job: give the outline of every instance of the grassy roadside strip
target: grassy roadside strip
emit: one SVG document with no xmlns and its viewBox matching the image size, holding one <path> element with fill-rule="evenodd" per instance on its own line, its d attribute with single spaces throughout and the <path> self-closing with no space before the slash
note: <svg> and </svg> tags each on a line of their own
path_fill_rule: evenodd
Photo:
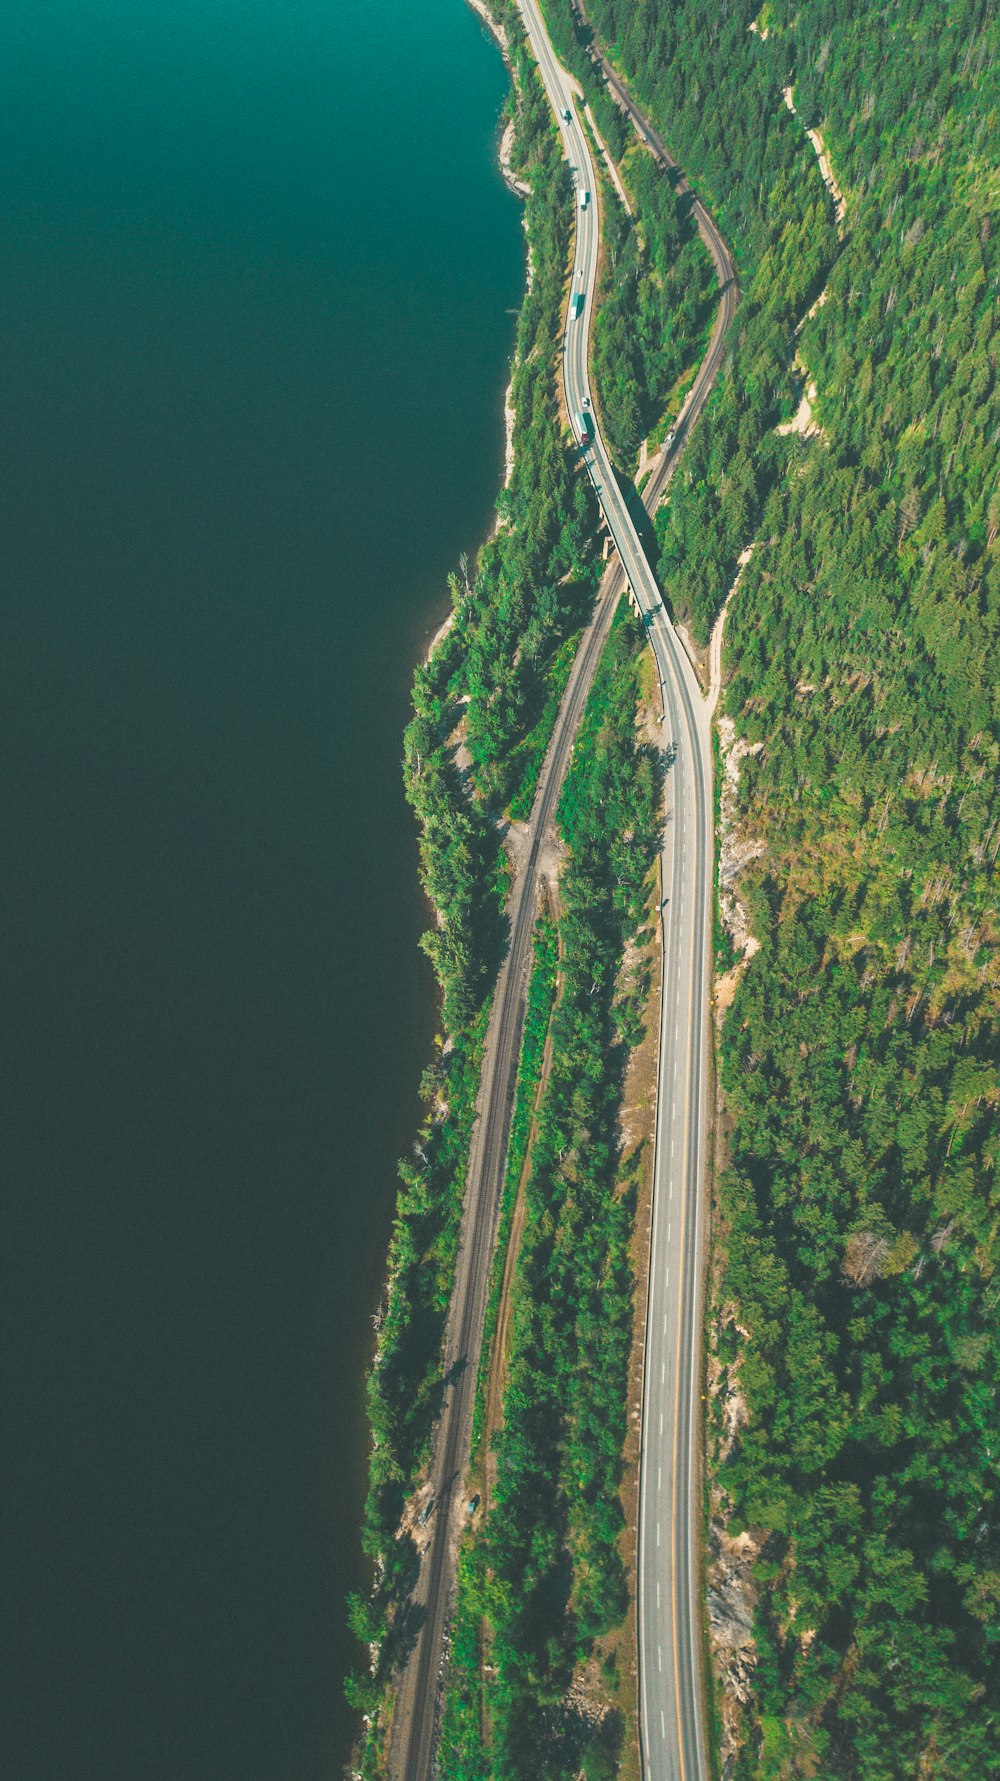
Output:
<svg viewBox="0 0 1000 1781">
<path fill-rule="evenodd" d="M 485 1398 L 492 1346 L 496 1335 L 507 1253 L 518 1189 L 527 1158 L 530 1135 L 543 1069 L 546 1043 L 556 991 L 558 952 L 558 936 L 554 920 L 544 915 L 537 920 L 534 938 L 534 961 L 527 996 L 524 1027 L 506 1169 L 500 1207 L 498 1235 L 485 1318 L 473 1418 L 472 1441 L 472 1465 L 477 1465 L 486 1407 Z"/>
<path fill-rule="evenodd" d="M 440 1762 L 450 1781 L 566 1781 L 583 1771 L 592 1781 L 615 1773 L 624 1733 L 624 1696 L 631 1679 L 619 1673 L 620 1634 L 629 1601 L 619 1542 L 624 1520 L 619 1494 L 625 1438 L 634 1287 L 631 1255 L 640 1149 L 622 1159 L 618 1124 L 629 1051 L 641 1034 L 648 975 L 622 958 L 643 938 L 650 876 L 659 840 L 661 769 L 656 752 L 635 734 L 641 640 L 623 614 L 610 635 L 590 696 L 560 806 L 559 823 L 570 854 L 560 880 L 561 993 L 552 1018 L 552 1056 L 525 1191 L 525 1221 L 513 1285 L 503 1426 L 497 1437 L 493 1502 L 483 1528 L 470 1533 L 461 1559 Z"/>
</svg>

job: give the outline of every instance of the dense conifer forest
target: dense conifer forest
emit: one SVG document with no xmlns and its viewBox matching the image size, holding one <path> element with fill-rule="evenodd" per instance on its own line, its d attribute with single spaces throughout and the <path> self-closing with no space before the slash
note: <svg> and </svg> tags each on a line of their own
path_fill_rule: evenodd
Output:
<svg viewBox="0 0 1000 1781">
<path fill-rule="evenodd" d="M 641 441 L 666 430 L 665 421 L 675 419 L 685 390 L 704 352 L 715 311 L 717 292 L 711 262 L 689 214 L 652 158 L 636 144 L 628 149 L 621 171 L 634 222 L 630 219 L 607 181 L 603 219 L 603 266 L 592 352 L 593 379 L 605 436 L 617 462 L 626 470 L 634 467 Z"/>
<path fill-rule="evenodd" d="M 743 761 L 737 836 L 758 854 L 737 880 L 760 949 L 744 969 L 722 1034 L 723 1164 L 717 1186 L 712 1375 L 717 1393 L 710 1445 L 717 1541 L 750 1535 L 754 1610 L 745 1705 L 727 1699 L 726 1755 L 734 1779 L 822 1774 L 871 1781 L 1000 1773 L 997 1247 L 998 999 L 998 582 L 996 228 L 999 35 L 989 6 L 924 0 L 777 0 L 762 10 L 681 0 L 592 0 L 594 26 L 729 234 L 745 291 L 724 381 L 690 444 L 660 524 L 664 588 L 704 638 L 734 580 L 738 553 L 756 544 L 727 614 L 727 711 L 740 735 L 761 748 Z M 818 128 L 844 203 L 841 229 L 806 128 Z M 815 431 L 780 431 L 807 391 Z"/>
</svg>

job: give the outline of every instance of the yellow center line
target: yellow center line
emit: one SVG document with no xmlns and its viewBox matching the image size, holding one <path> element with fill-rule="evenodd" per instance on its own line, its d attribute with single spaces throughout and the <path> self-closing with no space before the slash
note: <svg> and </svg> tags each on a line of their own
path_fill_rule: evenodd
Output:
<svg viewBox="0 0 1000 1781">
<path fill-rule="evenodd" d="M 685 1292 L 685 1246 L 688 1205 L 688 1165 L 692 1120 L 687 1117 L 684 1122 L 681 1224 L 679 1264 L 679 1280 L 672 1463 L 675 1495 L 671 1526 L 671 1563 L 672 1569 L 671 1620 L 676 1701 L 676 1728 L 678 1757 L 681 1781 L 685 1781 L 684 1744 L 680 1716 L 681 1692 L 679 1669 L 677 1626 L 678 1614 L 677 1531 L 679 1420 L 681 1381 L 682 1329 Z M 687 1051 L 685 1065 L 685 1101 L 689 1100 L 692 1074 L 691 1027 L 689 1022 Z M 695 896 L 692 900 L 690 959 L 696 958 L 694 943 L 699 901 Z M 693 753 L 697 752 L 697 738 L 692 735 Z M 691 1005 L 694 1011 L 696 1001 L 692 994 Z M 675 679 L 680 677 L 675 667 Z M 676 849 L 676 835 L 672 843 Z"/>
</svg>

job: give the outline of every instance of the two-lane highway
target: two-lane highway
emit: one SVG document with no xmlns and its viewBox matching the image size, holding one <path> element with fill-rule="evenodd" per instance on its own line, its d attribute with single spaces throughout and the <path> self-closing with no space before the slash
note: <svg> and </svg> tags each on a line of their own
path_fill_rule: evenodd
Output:
<svg viewBox="0 0 1000 1781">
<path fill-rule="evenodd" d="M 704 1210 L 707 1030 L 713 848 L 710 723 L 691 664 L 670 621 L 618 483 L 592 406 L 587 345 L 596 290 L 599 243 L 599 194 L 588 139 L 572 98 L 572 83 L 556 59 L 535 0 L 519 0 L 520 11 L 574 171 L 579 214 L 573 291 L 583 291 L 582 314 L 569 324 L 565 360 L 566 399 L 583 456 L 653 648 L 663 690 L 668 736 L 674 752 L 668 779 L 663 865 L 663 989 L 661 1009 L 652 1225 L 644 1374 L 638 1568 L 638 1620 L 641 1746 L 646 1781 L 703 1781 L 707 1774 L 703 1720 L 702 1625 L 699 1547 L 701 1490 L 698 1463 Z"/>
<path fill-rule="evenodd" d="M 388 1758 L 395 1781 L 431 1781 L 463 1499 L 472 1401 L 508 1134 L 511 1086 L 523 1023 L 527 966 L 538 895 L 538 857 L 551 823 L 584 705 L 617 602 L 623 572 L 637 599 L 657 661 L 667 716 L 666 740 L 676 752 L 669 779 L 663 860 L 664 991 L 662 1000 L 651 1266 L 647 1322 L 639 1542 L 640 1723 L 646 1781 L 701 1781 L 705 1774 L 701 1705 L 699 1578 L 695 1550 L 699 1498 L 696 1453 L 698 1403 L 707 959 L 712 851 L 709 728 L 693 672 L 672 628 L 610 463 L 590 399 L 587 354 L 598 270 L 600 192 L 568 79 L 556 62 L 534 0 L 520 0 L 521 10 L 577 181 L 577 245 L 573 291 L 583 297 L 579 318 L 569 304 L 563 355 L 564 389 L 586 467 L 593 480 L 622 565 L 610 567 L 569 677 L 529 823 L 528 856 L 511 893 L 511 945 L 500 973 L 488 1030 L 452 1300 L 444 1346 L 444 1394 L 428 1471 L 434 1506 L 411 1604 L 419 1627 L 400 1681 Z M 717 374 L 738 289 L 727 250 L 715 231 L 721 302 L 710 344 L 675 431 L 674 445 L 655 462 L 643 499 L 652 513 Z M 617 95 L 653 154 L 672 170 L 671 157 L 622 90 Z"/>
</svg>

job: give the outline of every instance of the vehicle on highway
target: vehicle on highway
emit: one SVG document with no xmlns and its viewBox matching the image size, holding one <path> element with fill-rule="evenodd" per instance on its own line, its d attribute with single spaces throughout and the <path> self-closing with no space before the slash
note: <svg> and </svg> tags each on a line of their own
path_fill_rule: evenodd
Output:
<svg viewBox="0 0 1000 1781">
<path fill-rule="evenodd" d="M 564 121 L 569 122 L 571 121 L 571 111 L 568 106 L 563 108 L 562 115 Z"/>
<path fill-rule="evenodd" d="M 576 413 L 576 420 L 578 432 L 581 443 L 585 445 L 589 443 L 591 435 L 591 427 L 590 418 L 588 414 L 581 410 Z"/>
<path fill-rule="evenodd" d="M 581 189 L 579 197 L 579 206 L 581 210 L 586 210 L 589 203 L 589 191 L 586 189 Z"/>
<path fill-rule="evenodd" d="M 571 319 L 576 320 L 582 315 L 585 303 L 585 293 L 581 291 L 574 293 L 571 302 Z"/>
</svg>

